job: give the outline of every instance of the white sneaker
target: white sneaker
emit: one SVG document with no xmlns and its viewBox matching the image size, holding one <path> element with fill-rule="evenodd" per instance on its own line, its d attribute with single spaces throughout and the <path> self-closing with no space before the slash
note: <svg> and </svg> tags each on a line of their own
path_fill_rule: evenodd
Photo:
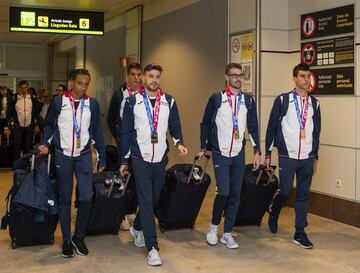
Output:
<svg viewBox="0 0 360 273">
<path fill-rule="evenodd" d="M 125 218 L 124 218 L 120 226 L 120 230 L 125 231 L 129 231 L 131 227 L 131 226 L 127 219 Z"/>
<path fill-rule="evenodd" d="M 130 233 L 134 238 L 134 242 L 135 246 L 141 248 L 141 247 L 145 247 L 145 243 L 143 235 L 143 232 L 141 231 L 137 231 L 132 225 L 130 229 Z"/>
<path fill-rule="evenodd" d="M 239 248 L 239 246 L 234 239 L 233 234 L 231 233 L 224 233 L 220 239 L 220 242 L 228 247 L 228 248 L 233 249 Z"/>
<path fill-rule="evenodd" d="M 210 223 L 209 226 L 208 232 L 206 236 L 207 243 L 210 245 L 216 245 L 218 243 L 217 230 L 218 225 L 214 225 Z"/>
<path fill-rule="evenodd" d="M 158 266 L 162 264 L 158 251 L 153 247 L 151 251 L 150 250 L 147 259 L 148 257 L 148 264 L 152 266 Z"/>
</svg>

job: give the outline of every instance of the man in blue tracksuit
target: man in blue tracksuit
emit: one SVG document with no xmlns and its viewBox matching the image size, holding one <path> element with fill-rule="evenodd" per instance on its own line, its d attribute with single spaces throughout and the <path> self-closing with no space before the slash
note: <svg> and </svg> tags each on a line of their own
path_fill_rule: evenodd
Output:
<svg viewBox="0 0 360 273">
<path fill-rule="evenodd" d="M 142 72 L 142 68 L 140 64 L 136 63 L 131 63 L 127 68 L 127 80 L 119 89 L 114 92 L 108 109 L 107 118 L 107 124 L 110 131 L 116 142 L 118 154 L 118 160 L 117 164 L 120 165 L 121 151 L 120 134 L 121 136 L 121 123 L 123 116 L 124 108 L 126 99 L 132 95 L 135 95 L 139 90 L 141 88 L 140 79 Z M 136 196 L 129 202 L 131 203 L 129 208 L 128 213 L 122 222 L 120 226 L 120 230 L 130 230 L 130 225 L 128 219 L 134 219 L 134 214 L 137 208 L 137 200 Z"/>
<path fill-rule="evenodd" d="M 59 187 L 60 201 L 59 214 L 62 233 L 63 237 L 62 254 L 63 257 L 73 257 L 73 247 L 79 255 L 88 255 L 88 250 L 84 242 L 85 230 L 91 208 L 92 194 L 92 160 L 90 146 L 94 139 L 99 156 L 99 172 L 105 168 L 105 149 L 101 125 L 100 112 L 99 105 L 95 98 L 91 98 L 86 94 L 90 81 L 90 75 L 88 71 L 84 69 L 77 69 L 71 75 L 71 83 L 72 89 L 61 96 L 56 96 L 47 115 L 44 131 L 43 143 L 39 148 L 41 154 L 47 154 L 50 144 L 54 145 L 55 151 L 56 179 Z M 71 200 L 73 188 L 73 178 L 74 172 L 77 180 L 77 187 L 79 191 L 78 206 L 74 236 L 71 239 Z"/>
<path fill-rule="evenodd" d="M 320 109 L 320 105 L 317 99 L 308 93 L 311 72 L 309 66 L 300 64 L 293 68 L 293 80 L 296 86 L 291 92 L 282 94 L 275 99 L 269 120 L 266 136 L 266 151 L 265 164 L 268 168 L 271 163 L 271 153 L 273 146 L 277 147 L 279 158 L 280 190 L 276 196 L 270 209 L 270 213 L 268 223 L 269 228 L 272 233 L 276 233 L 278 228 L 278 219 L 281 209 L 289 197 L 293 188 L 294 175 L 296 174 L 296 202 L 295 209 L 296 215 L 295 226 L 296 230 L 293 240 L 294 243 L 308 249 L 313 248 L 313 244 L 308 238 L 304 230 L 307 225 L 308 197 L 313 174 L 316 173 L 317 167 L 321 121 Z"/>
<path fill-rule="evenodd" d="M 225 72 L 225 79 L 227 83 L 227 88 L 222 91 L 214 93 L 210 98 L 206 107 L 201 126 L 201 149 L 198 155 L 202 159 L 208 149 L 212 151 L 214 168 L 217 186 L 217 193 L 214 202 L 212 219 L 208 231 L 206 238 L 209 245 L 216 245 L 218 242 L 217 229 L 223 215 L 225 216 L 224 227 L 224 233 L 220 240 L 220 242 L 229 248 L 234 249 L 239 247 L 233 237 L 231 231 L 236 219 L 238 209 L 240 202 L 240 196 L 245 167 L 245 157 L 244 152 L 245 140 L 244 133 L 247 126 L 252 144 L 254 148 L 254 161 L 253 165 L 254 169 L 258 169 L 260 162 L 260 149 L 258 129 L 258 122 L 255 102 L 251 96 L 242 92 L 241 91 L 242 68 L 240 64 L 232 63 L 227 65 Z"/>
<path fill-rule="evenodd" d="M 144 69 L 142 80 L 144 87 L 140 92 L 126 100 L 121 130 L 122 164 L 120 168 L 121 175 L 125 175 L 128 169 L 129 157 L 131 151 L 131 158 L 132 168 L 135 178 L 139 207 L 139 211 L 137 215 L 133 227 L 129 230 L 135 241 L 135 246 L 140 247 L 146 246 L 148 252 L 148 264 L 153 266 L 162 264 L 158 251 L 158 244 L 153 212 L 153 206 L 158 202 L 165 178 L 165 169 L 167 162 L 167 156 L 168 146 L 166 135 L 168 128 L 176 147 L 180 151 L 180 155 L 187 155 L 187 148 L 184 146 L 179 115 L 176 103 L 173 97 L 163 92 L 159 87 L 162 70 L 161 65 L 149 64 Z"/>
</svg>

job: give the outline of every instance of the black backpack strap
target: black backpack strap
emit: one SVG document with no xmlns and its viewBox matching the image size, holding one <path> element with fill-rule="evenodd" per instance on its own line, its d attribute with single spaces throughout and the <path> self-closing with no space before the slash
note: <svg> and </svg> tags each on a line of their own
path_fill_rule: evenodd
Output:
<svg viewBox="0 0 360 273">
<path fill-rule="evenodd" d="M 245 103 L 246 108 L 249 110 L 251 109 L 254 102 L 254 98 L 251 95 L 247 94 L 244 93 L 244 97 Z"/>
<path fill-rule="evenodd" d="M 58 97 L 59 96 L 55 96 L 53 104 L 54 104 L 55 110 L 55 114 L 56 120 L 60 114 L 62 107 L 62 96 Z M 55 103 L 55 100 L 60 100 L 60 103 Z"/>
<path fill-rule="evenodd" d="M 172 104 L 171 106 L 172 100 L 173 98 L 169 95 L 165 93 L 165 98 L 168 103 L 169 109 L 170 112 L 171 108 Z"/>
<path fill-rule="evenodd" d="M 317 100 L 314 96 L 310 95 L 310 96 L 312 103 L 314 114 L 319 106 L 319 104 Z"/>
<path fill-rule="evenodd" d="M 289 107 L 290 93 L 284 93 L 280 95 L 281 105 L 281 112 L 280 110 L 281 115 L 281 119 L 286 115 Z"/>
</svg>

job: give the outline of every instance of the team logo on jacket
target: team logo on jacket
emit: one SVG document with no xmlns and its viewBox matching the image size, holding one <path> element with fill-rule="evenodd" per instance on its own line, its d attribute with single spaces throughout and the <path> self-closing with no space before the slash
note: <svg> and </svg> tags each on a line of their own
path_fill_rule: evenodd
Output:
<svg viewBox="0 0 360 273">
<path fill-rule="evenodd" d="M 168 106 L 169 104 L 167 102 L 161 101 L 160 103 L 161 105 Z"/>
</svg>

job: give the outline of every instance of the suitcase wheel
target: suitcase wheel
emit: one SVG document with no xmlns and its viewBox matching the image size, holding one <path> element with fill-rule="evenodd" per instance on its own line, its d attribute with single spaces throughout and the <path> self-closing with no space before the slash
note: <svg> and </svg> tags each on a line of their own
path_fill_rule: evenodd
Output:
<svg viewBox="0 0 360 273">
<path fill-rule="evenodd" d="M 256 225 L 259 227 L 260 227 L 262 223 L 262 219 L 259 219 Z"/>
<path fill-rule="evenodd" d="M 166 225 L 160 222 L 159 224 L 160 232 L 163 233 L 167 230 L 166 227 Z"/>
<path fill-rule="evenodd" d="M 18 246 L 19 245 L 15 242 L 17 241 L 12 241 L 11 243 L 12 249 L 16 249 Z"/>
</svg>

